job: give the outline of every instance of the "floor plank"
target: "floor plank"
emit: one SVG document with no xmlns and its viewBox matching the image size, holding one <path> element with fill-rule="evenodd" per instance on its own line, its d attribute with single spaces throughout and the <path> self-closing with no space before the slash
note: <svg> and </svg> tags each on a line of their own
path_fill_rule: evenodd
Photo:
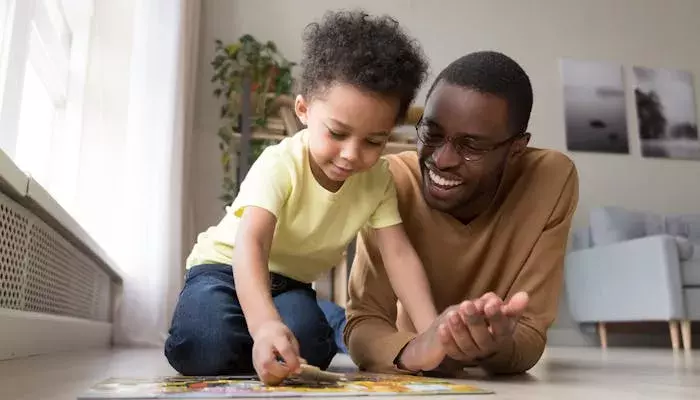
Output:
<svg viewBox="0 0 700 400">
<path fill-rule="evenodd" d="M 472 383 L 495 391 L 494 399 L 507 399 L 530 400 L 547 398 L 569 400 L 686 399 L 697 398 L 700 393 L 700 352 L 674 352 L 669 349 L 642 350 L 638 349 L 555 348 L 548 348 L 540 363 L 527 374 L 519 377 L 495 379 L 478 374 L 472 376 Z M 117 349 L 79 353 L 57 354 L 0 362 L 0 398 L 10 400 L 74 400 L 78 394 L 96 382 L 111 377 L 143 377 L 169 375 L 175 373 L 164 358 L 160 349 Z M 347 370 L 348 358 L 339 357 L 334 363 L 334 367 Z M 441 395 L 440 400 L 450 398 Z"/>
</svg>

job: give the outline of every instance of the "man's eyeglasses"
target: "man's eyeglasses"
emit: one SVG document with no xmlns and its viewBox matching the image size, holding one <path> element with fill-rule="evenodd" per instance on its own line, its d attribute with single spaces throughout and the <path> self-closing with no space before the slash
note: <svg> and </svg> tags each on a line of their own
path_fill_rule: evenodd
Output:
<svg viewBox="0 0 700 400">
<path fill-rule="evenodd" d="M 436 149 L 442 147 L 446 142 L 450 142 L 457 153 L 467 161 L 476 161 L 480 160 L 487 154 L 516 140 L 527 136 L 527 133 L 521 133 L 513 135 L 502 141 L 489 145 L 477 143 L 472 138 L 466 137 L 448 137 L 441 135 L 431 134 L 428 124 L 423 123 L 422 117 L 415 126 L 417 133 L 417 138 L 424 146 Z"/>
</svg>

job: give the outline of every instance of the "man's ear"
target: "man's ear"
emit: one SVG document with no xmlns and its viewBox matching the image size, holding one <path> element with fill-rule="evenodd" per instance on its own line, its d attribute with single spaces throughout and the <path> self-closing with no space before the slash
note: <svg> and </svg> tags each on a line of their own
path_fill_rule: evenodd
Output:
<svg viewBox="0 0 700 400">
<path fill-rule="evenodd" d="M 515 140 L 511 148 L 511 155 L 514 157 L 518 157 L 523 154 L 529 143 L 531 137 L 530 133 L 526 132 L 522 136 L 521 138 Z"/>
<path fill-rule="evenodd" d="M 308 104 L 305 98 L 301 94 L 296 97 L 294 105 L 295 112 L 298 118 L 303 125 L 307 126 L 308 116 Z"/>
</svg>

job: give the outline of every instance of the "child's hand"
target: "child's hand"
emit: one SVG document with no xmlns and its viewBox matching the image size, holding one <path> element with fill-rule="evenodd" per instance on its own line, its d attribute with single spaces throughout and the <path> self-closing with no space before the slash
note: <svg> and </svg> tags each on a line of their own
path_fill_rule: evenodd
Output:
<svg viewBox="0 0 700 400">
<path fill-rule="evenodd" d="M 254 337 L 253 354 L 253 364 L 256 371 L 261 380 L 266 384 L 271 385 L 278 385 L 291 374 L 295 374 L 300 372 L 300 365 L 299 346 L 297 341 L 293 334 L 285 324 L 280 321 L 270 321 L 259 327 Z M 283 362 L 278 359 L 279 356 Z"/>
</svg>

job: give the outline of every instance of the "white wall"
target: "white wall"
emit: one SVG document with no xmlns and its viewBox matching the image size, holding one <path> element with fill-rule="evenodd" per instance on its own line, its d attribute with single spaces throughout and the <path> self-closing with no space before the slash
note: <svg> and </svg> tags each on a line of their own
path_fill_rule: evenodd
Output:
<svg viewBox="0 0 700 400">
<path fill-rule="evenodd" d="M 196 170 L 197 192 L 197 228 L 202 229 L 218 220 L 222 210 L 217 198 L 220 177 L 216 134 L 218 102 L 211 95 L 209 59 L 213 56 L 213 43 L 216 38 L 231 42 L 244 33 L 250 33 L 262 40 L 273 40 L 289 59 L 298 61 L 301 53 L 301 31 L 306 24 L 322 15 L 324 10 L 360 6 L 373 13 L 387 13 L 398 19 L 421 43 L 431 62 L 431 78 L 455 58 L 476 50 L 489 49 L 501 51 L 517 60 L 529 74 L 534 86 L 535 102 L 530 127 L 534 146 L 566 150 L 563 113 L 563 100 L 558 61 L 562 57 L 620 62 L 628 68 L 634 65 L 688 69 L 694 73 L 696 91 L 700 96 L 700 1 L 694 0 L 565 0 L 493 0 L 485 1 L 445 0 L 432 2 L 416 0 L 309 1 L 261 0 L 252 1 L 204 0 L 196 121 L 198 129 Z M 640 155 L 633 95 L 629 90 L 627 97 L 631 155 L 571 154 L 580 172 L 580 204 L 575 224 L 585 223 L 588 209 L 600 205 L 623 205 L 630 208 L 663 212 L 700 212 L 700 162 L 644 159 Z M 631 89 L 632 73 L 626 73 L 627 87 Z M 423 103 L 426 88 L 422 89 L 418 102 Z M 568 325 L 567 316 L 563 315 L 559 323 Z"/>
</svg>

